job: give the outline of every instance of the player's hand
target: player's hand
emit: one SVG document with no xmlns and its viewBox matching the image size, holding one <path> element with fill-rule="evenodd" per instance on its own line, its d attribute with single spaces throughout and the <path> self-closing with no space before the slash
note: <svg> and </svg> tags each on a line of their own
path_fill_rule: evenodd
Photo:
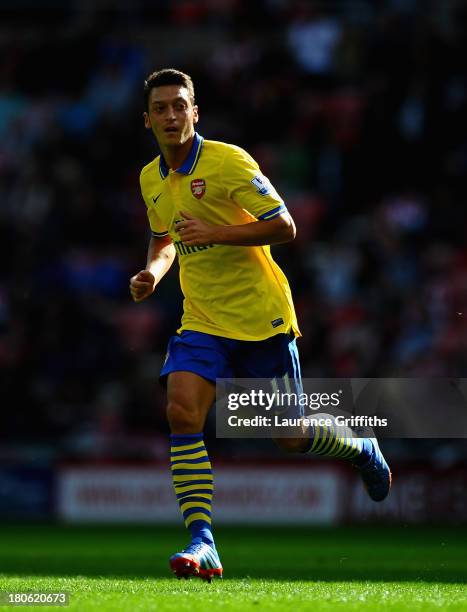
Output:
<svg viewBox="0 0 467 612">
<path fill-rule="evenodd" d="M 139 302 L 147 298 L 153 293 L 155 286 L 155 276 L 148 270 L 142 270 L 142 271 L 130 278 L 130 292 L 132 297 L 135 302 Z"/>
<path fill-rule="evenodd" d="M 215 226 L 210 225 L 199 219 L 192 216 L 188 213 L 184 211 L 180 211 L 183 220 L 176 223 L 176 230 L 184 244 L 188 246 L 206 246 L 214 242 L 214 238 Z"/>
</svg>

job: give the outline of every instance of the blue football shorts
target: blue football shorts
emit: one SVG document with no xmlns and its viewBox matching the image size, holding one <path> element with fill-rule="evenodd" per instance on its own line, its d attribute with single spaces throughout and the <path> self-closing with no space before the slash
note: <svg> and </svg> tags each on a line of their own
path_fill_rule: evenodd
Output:
<svg viewBox="0 0 467 612">
<path fill-rule="evenodd" d="M 168 345 L 167 355 L 160 374 L 160 382 L 165 385 L 167 377 L 171 372 L 180 371 L 187 371 L 192 372 L 214 383 L 219 378 L 226 379 L 243 378 L 282 379 L 287 376 L 293 382 L 295 387 L 301 388 L 301 377 L 299 356 L 295 338 L 293 334 L 278 334 L 262 341 L 248 341 L 236 340 L 200 332 L 187 330 L 171 338 Z"/>
</svg>

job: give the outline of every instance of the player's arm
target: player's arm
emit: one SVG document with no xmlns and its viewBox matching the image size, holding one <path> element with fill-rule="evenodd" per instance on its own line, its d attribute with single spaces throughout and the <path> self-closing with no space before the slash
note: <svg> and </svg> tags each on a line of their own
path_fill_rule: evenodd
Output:
<svg viewBox="0 0 467 612">
<path fill-rule="evenodd" d="M 205 246 L 211 244 L 221 244 L 237 246 L 259 246 L 289 242 L 295 238 L 295 225 L 281 198 L 268 179 L 262 174 L 256 161 L 243 149 L 230 145 L 226 145 L 223 159 L 219 168 L 219 182 L 224 191 L 226 200 L 246 211 L 256 220 L 240 225 L 212 225 L 188 215 L 182 211 L 183 221 L 177 224 L 177 229 L 184 244 L 188 246 Z"/>
<path fill-rule="evenodd" d="M 289 213 L 285 212 L 269 220 L 260 220 L 240 225 L 231 225 L 227 226 L 211 225 L 184 212 L 179 211 L 184 220 L 177 223 L 177 231 L 186 246 L 205 246 L 211 244 L 221 244 L 237 246 L 258 246 L 284 243 L 294 240 L 296 233 L 295 223 Z"/>
<path fill-rule="evenodd" d="M 149 244 L 146 269 L 139 272 L 130 279 L 130 292 L 134 301 L 139 302 L 150 296 L 153 292 L 155 287 L 170 268 L 175 258 L 176 252 L 170 236 L 159 238 L 151 237 Z"/>
</svg>

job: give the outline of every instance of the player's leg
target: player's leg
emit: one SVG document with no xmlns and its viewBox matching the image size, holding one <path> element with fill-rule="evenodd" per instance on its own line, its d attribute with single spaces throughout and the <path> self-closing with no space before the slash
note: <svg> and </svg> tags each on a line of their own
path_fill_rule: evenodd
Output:
<svg viewBox="0 0 467 612">
<path fill-rule="evenodd" d="M 203 432 L 206 417 L 215 399 L 215 387 L 213 383 L 191 372 L 177 372 L 169 374 L 167 389 L 168 395 L 167 416 L 171 431 L 171 466 L 174 488 L 186 527 L 190 530 L 192 539 L 191 544 L 181 552 L 171 556 L 170 563 L 172 570 L 178 577 L 196 575 L 209 580 L 214 575 L 222 575 L 222 568 L 215 546 L 211 528 L 211 506 L 213 491 L 213 480 L 211 463 L 204 443 Z"/>
<path fill-rule="evenodd" d="M 382 501 L 389 492 L 391 484 L 391 473 L 375 438 L 356 438 L 348 428 L 335 426 L 323 427 L 308 427 L 302 435 L 274 439 L 275 443 L 283 450 L 290 452 L 308 453 L 350 460 L 359 471 L 370 497 L 375 501 Z M 246 365 L 250 376 L 260 378 L 272 378 L 271 382 L 278 388 L 290 393 L 292 391 L 301 392 L 302 388 L 299 356 L 295 338 L 281 334 L 256 344 L 256 349 L 251 353 Z"/>
<path fill-rule="evenodd" d="M 211 463 L 205 446 L 203 432 L 206 418 L 215 398 L 215 387 L 213 383 L 191 372 L 177 371 L 168 375 L 167 393 L 168 399 L 167 416 L 171 432 L 171 468 L 174 487 L 186 527 L 190 530 L 192 538 L 200 537 L 204 542 L 213 545 L 214 541 L 211 529 L 211 503 L 213 491 L 213 480 Z"/>
<path fill-rule="evenodd" d="M 380 449 L 376 438 L 363 438 L 355 437 L 355 433 L 347 427 L 333 425 L 328 426 L 315 426 L 308 429 L 307 443 L 300 452 L 335 458 L 341 458 L 350 461 L 354 467 L 358 470 L 369 495 L 373 501 L 383 501 L 390 492 L 392 477 L 390 469 Z"/>
<path fill-rule="evenodd" d="M 174 371 L 167 376 L 167 418 L 172 435 L 183 435 L 196 434 L 203 430 L 207 415 L 214 402 L 215 396 L 215 386 L 213 382 L 190 371 Z"/>
<path fill-rule="evenodd" d="M 170 560 L 171 568 L 178 577 L 194 575 L 210 580 L 213 575 L 222 575 L 222 567 L 215 546 L 211 526 L 211 505 L 214 486 L 211 465 L 204 441 L 203 431 L 207 415 L 214 402 L 215 396 L 215 379 L 230 374 L 225 368 L 224 346 L 221 339 L 195 332 L 185 332 L 180 336 L 175 336 L 170 342 L 166 361 L 161 373 L 162 380 L 167 379 L 167 416 L 171 432 L 171 466 L 174 488 L 186 526 L 191 533 L 192 539 L 190 545 L 181 552 L 174 555 Z"/>
<path fill-rule="evenodd" d="M 381 501 L 386 498 L 389 493 L 391 485 L 391 472 L 387 463 L 381 452 L 376 438 L 357 438 L 350 428 L 343 426 L 331 425 L 327 427 L 316 426 L 308 428 L 306 437 L 300 439 L 301 445 L 299 452 L 350 460 L 353 466 L 358 470 L 370 497 L 375 501 Z M 291 349 L 297 362 L 300 360 L 296 346 Z M 290 445 L 286 450 L 290 450 Z"/>
</svg>

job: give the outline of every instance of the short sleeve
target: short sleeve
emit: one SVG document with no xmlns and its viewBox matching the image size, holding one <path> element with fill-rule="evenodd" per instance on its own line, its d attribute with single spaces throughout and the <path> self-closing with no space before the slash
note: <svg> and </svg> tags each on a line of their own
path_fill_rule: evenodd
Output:
<svg viewBox="0 0 467 612">
<path fill-rule="evenodd" d="M 226 152 L 222 169 L 222 182 L 227 191 L 228 197 L 259 220 L 269 220 L 281 214 L 287 210 L 283 201 L 267 177 L 262 174 L 256 161 L 243 149 L 230 145 Z"/>
<path fill-rule="evenodd" d="M 151 235 L 156 238 L 161 238 L 167 236 L 168 232 L 167 228 L 165 226 L 161 221 L 156 211 L 157 211 L 155 204 L 145 188 L 145 182 L 143 178 L 144 174 L 144 169 L 140 176 L 140 183 L 142 196 L 147 208 L 147 214 L 151 231 Z"/>
</svg>

